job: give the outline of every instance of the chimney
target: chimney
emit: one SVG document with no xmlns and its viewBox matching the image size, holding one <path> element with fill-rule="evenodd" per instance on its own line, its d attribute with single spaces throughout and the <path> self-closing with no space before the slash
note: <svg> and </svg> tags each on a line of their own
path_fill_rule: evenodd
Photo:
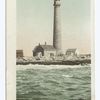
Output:
<svg viewBox="0 0 100 100">
<path fill-rule="evenodd" d="M 46 41 L 45 44 L 46 45 L 47 45 Z"/>
</svg>

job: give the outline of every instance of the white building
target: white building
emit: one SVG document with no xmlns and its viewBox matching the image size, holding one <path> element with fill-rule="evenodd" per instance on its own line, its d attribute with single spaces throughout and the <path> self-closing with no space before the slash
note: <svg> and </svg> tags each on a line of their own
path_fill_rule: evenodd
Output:
<svg viewBox="0 0 100 100">
<path fill-rule="evenodd" d="M 76 49 L 67 49 L 66 54 L 68 56 L 78 56 L 79 55 L 79 51 L 75 48 Z"/>
</svg>

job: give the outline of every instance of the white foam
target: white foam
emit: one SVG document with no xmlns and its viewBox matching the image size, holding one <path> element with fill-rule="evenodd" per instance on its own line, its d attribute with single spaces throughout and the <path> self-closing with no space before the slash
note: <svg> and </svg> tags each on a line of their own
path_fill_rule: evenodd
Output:
<svg viewBox="0 0 100 100">
<path fill-rule="evenodd" d="M 33 65 L 29 64 L 31 65 L 16 65 L 16 69 L 19 70 L 33 69 L 41 69 L 45 70 L 56 69 L 60 69 L 73 68 L 79 68 L 90 67 L 90 65 L 83 65 L 85 66 L 79 65 L 72 65 L 74 66 L 70 65 Z"/>
<path fill-rule="evenodd" d="M 61 75 L 64 77 L 69 78 L 73 77 L 73 75 Z"/>
</svg>

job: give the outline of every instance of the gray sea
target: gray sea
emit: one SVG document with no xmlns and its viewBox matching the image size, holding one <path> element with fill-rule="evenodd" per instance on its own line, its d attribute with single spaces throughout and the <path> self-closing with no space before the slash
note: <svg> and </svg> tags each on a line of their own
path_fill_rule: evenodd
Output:
<svg viewBox="0 0 100 100">
<path fill-rule="evenodd" d="M 17 99 L 15 100 L 91 100 L 91 66 L 89 65 L 76 65 L 72 66 L 68 65 L 17 65 L 17 94 L 16 92 Z"/>
</svg>

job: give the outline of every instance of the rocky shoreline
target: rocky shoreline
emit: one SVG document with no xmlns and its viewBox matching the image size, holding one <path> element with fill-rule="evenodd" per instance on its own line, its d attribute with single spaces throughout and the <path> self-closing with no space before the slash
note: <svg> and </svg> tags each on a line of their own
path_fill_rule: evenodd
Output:
<svg viewBox="0 0 100 100">
<path fill-rule="evenodd" d="M 42 60 L 36 61 L 20 61 L 18 62 L 17 60 L 16 65 L 25 65 L 31 64 L 35 65 L 33 64 L 46 65 L 81 65 L 79 64 L 83 65 L 87 64 L 91 64 L 91 60 L 89 59 L 86 59 L 82 60 L 74 60 L 60 61 L 40 61 Z"/>
</svg>

